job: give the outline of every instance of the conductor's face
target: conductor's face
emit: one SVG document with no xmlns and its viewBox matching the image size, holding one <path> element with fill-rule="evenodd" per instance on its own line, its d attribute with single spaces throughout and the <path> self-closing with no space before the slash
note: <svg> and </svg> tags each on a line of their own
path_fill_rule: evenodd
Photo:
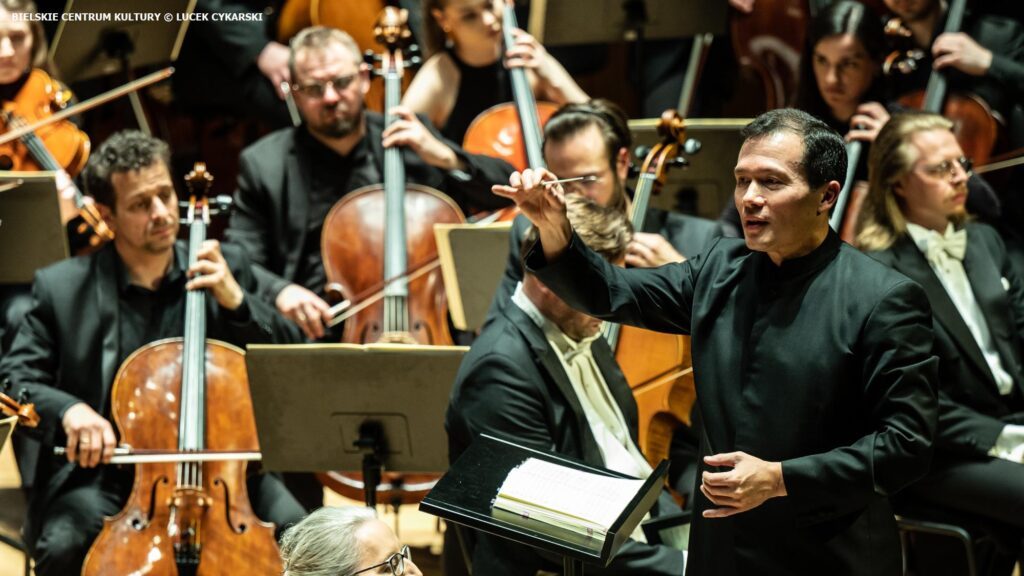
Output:
<svg viewBox="0 0 1024 576">
<path fill-rule="evenodd" d="M 801 137 L 791 132 L 782 131 L 745 142 L 741 148 L 735 169 L 736 185 L 734 199 L 741 218 L 746 244 L 752 250 L 766 252 L 776 264 L 807 254 L 819 245 L 826 231 L 828 206 L 823 204 L 824 190 L 810 190 L 801 167 L 804 146 Z"/>
<path fill-rule="evenodd" d="M 115 243 L 123 254 L 126 248 L 134 253 L 161 254 L 172 248 L 179 230 L 178 201 L 168 169 L 163 162 L 159 160 L 150 165 L 134 171 L 114 173 L 110 178 L 115 194 L 115 205 L 112 210 L 105 211 L 108 224 L 115 234 Z"/>
<path fill-rule="evenodd" d="M 328 138 L 342 138 L 352 133 L 360 126 L 363 116 L 363 99 L 369 87 L 368 73 L 362 70 L 356 58 L 344 45 L 330 44 L 322 49 L 308 49 L 297 53 L 295 63 L 296 77 L 293 81 L 292 90 L 295 95 L 295 102 L 308 129 L 315 134 Z"/>
</svg>

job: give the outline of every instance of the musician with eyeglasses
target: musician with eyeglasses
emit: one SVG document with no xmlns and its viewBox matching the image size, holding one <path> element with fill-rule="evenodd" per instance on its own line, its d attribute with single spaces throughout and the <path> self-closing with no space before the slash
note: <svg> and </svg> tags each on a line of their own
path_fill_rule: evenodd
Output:
<svg viewBox="0 0 1024 576">
<path fill-rule="evenodd" d="M 354 576 L 360 574 L 388 574 L 392 576 L 422 576 L 422 572 L 412 560 L 408 545 L 400 545 L 394 533 L 388 525 L 376 518 L 373 509 L 352 506 L 320 508 L 286 531 L 281 537 L 280 548 L 285 568 L 283 576 L 320 576 L 326 574 L 345 576 Z"/>
<path fill-rule="evenodd" d="M 506 181 L 513 169 L 501 160 L 469 154 L 443 137 L 427 122 L 400 105 L 390 112 L 399 118 L 386 129 L 383 115 L 365 110 L 364 97 L 370 85 L 370 73 L 354 40 L 341 30 L 311 26 L 291 40 L 291 92 L 303 121 L 302 126 L 275 131 L 245 149 L 241 156 L 236 203 L 226 236 L 248 249 L 263 287 L 260 295 L 301 328 L 309 339 L 323 338 L 330 316 L 324 299 L 326 282 L 320 246 L 323 221 L 332 206 L 352 189 L 382 182 L 384 148 L 401 147 L 408 182 L 434 187 L 452 197 L 462 208 L 494 209 L 508 204 L 489 193 L 492 182 Z"/>
<path fill-rule="evenodd" d="M 1021 553 L 1024 525 L 1024 363 L 1024 283 L 1011 266 L 1004 242 L 992 227 L 970 221 L 965 210 L 971 166 L 951 131 L 952 123 L 936 114 L 898 114 L 879 132 L 869 159 L 870 190 L 858 227 L 857 244 L 863 249 L 923 286 L 932 306 L 935 337 L 934 352 L 939 357 L 939 419 L 933 464 L 927 477 L 907 489 L 900 499 L 903 506 L 930 515 L 949 512 L 980 520 L 986 530 L 994 532 L 1001 544 L 987 573 L 1009 575 Z"/>
</svg>

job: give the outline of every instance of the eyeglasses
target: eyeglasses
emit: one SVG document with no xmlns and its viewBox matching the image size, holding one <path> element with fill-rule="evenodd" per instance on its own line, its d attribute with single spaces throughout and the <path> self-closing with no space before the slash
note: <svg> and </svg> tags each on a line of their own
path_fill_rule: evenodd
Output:
<svg viewBox="0 0 1024 576">
<path fill-rule="evenodd" d="M 404 545 L 399 552 L 395 553 L 390 556 L 382 563 L 365 568 L 352 573 L 352 576 L 376 570 L 383 567 L 387 567 L 392 576 L 403 576 L 405 572 L 406 561 L 411 561 L 411 552 L 408 546 Z"/>
<path fill-rule="evenodd" d="M 322 81 L 314 81 L 296 85 L 291 85 L 291 91 L 309 98 L 322 98 L 326 92 L 327 85 L 330 85 L 335 92 L 340 92 L 346 89 L 355 79 L 359 73 L 354 73 L 345 75 Z"/>
<path fill-rule="evenodd" d="M 958 166 L 968 175 L 972 174 L 973 165 L 973 161 L 969 158 L 965 156 L 960 157 L 952 160 L 946 160 L 938 164 L 923 167 L 923 171 L 933 177 L 939 178 L 946 176 L 951 178 L 956 176 L 956 167 Z"/>
</svg>

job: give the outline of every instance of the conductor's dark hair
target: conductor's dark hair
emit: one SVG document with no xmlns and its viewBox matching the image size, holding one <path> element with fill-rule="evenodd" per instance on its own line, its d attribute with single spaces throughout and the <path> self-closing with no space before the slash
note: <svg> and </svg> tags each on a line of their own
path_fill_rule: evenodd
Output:
<svg viewBox="0 0 1024 576">
<path fill-rule="evenodd" d="M 163 162 L 164 166 L 170 168 L 170 153 L 168 145 L 163 141 L 145 134 L 137 130 L 124 130 L 111 135 L 91 156 L 83 175 L 86 191 L 99 203 L 114 209 L 116 195 L 112 183 L 113 174 L 131 172 L 152 166 L 157 162 Z"/>
<path fill-rule="evenodd" d="M 843 184 L 847 168 L 847 158 L 845 144 L 842 137 L 826 124 L 807 113 L 796 109 L 778 109 L 763 113 L 742 129 L 740 133 L 744 143 L 784 132 L 794 133 L 802 140 L 804 147 L 799 169 L 811 189 L 816 189 L 833 180 Z"/>
</svg>

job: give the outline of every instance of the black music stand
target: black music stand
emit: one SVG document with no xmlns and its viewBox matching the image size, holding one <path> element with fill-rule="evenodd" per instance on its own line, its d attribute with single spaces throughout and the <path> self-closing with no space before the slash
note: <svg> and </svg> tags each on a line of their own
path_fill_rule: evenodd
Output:
<svg viewBox="0 0 1024 576">
<path fill-rule="evenodd" d="M 68 257 L 69 253 L 66 229 L 61 220 L 55 172 L 10 172 L 0 171 L 0 284 L 31 284 L 36 270 Z"/>
<path fill-rule="evenodd" d="M 434 473 L 447 469 L 447 438 L 443 423 L 451 387 L 467 347 L 447 346 L 316 344 L 308 345 L 249 345 L 246 360 L 263 465 L 270 471 L 319 472 L 330 470 L 363 470 L 367 506 L 374 507 L 382 469 Z"/>
<path fill-rule="evenodd" d="M 62 75 L 62 80 L 69 84 L 93 78 L 119 73 L 128 81 L 134 80 L 134 69 L 164 65 L 177 59 L 196 0 L 147 0 L 143 3 L 120 0 L 69 0 L 50 48 L 50 56 Z M 151 134 L 138 94 L 134 91 L 128 95 L 133 112 L 141 130 L 147 134 Z M 70 20 L 90 15 L 101 15 L 94 19 Z M 132 15 L 125 20 L 124 14 Z"/>
<path fill-rule="evenodd" d="M 563 557 L 564 576 L 583 575 L 584 562 L 607 566 L 616 552 L 626 541 L 658 499 L 668 468 L 668 461 L 661 461 L 626 508 L 622 511 L 604 539 L 580 536 L 570 531 L 529 519 L 516 518 L 514 514 L 493 509 L 493 501 L 510 471 L 529 458 L 536 458 L 578 470 L 614 477 L 629 478 L 619 473 L 595 467 L 561 455 L 532 449 L 482 433 L 450 468 L 420 504 L 420 510 L 447 520 Z"/>
<path fill-rule="evenodd" d="M 503 276 L 508 256 L 511 221 L 491 224 L 436 224 L 434 230 L 449 309 L 453 325 L 460 330 L 475 331 L 482 326 L 491 303 Z"/>
</svg>

